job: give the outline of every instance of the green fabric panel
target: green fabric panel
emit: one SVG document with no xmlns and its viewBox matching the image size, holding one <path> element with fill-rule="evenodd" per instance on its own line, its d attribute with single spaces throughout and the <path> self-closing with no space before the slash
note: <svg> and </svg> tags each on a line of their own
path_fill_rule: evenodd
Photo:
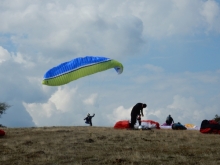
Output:
<svg viewBox="0 0 220 165">
<path fill-rule="evenodd" d="M 122 64 L 115 60 L 113 60 L 106 62 L 97 64 L 90 66 L 85 67 L 77 70 L 60 76 L 55 78 L 44 80 L 43 79 L 42 84 L 50 86 L 57 86 L 66 84 L 74 80 L 76 80 L 82 77 L 83 77 L 99 72 L 112 68 L 117 67 L 123 68 Z"/>
</svg>

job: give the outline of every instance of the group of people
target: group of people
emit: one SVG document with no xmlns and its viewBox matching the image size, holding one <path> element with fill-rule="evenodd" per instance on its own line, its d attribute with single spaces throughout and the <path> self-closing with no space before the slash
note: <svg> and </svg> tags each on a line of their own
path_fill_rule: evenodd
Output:
<svg viewBox="0 0 220 165">
<path fill-rule="evenodd" d="M 133 129 L 135 124 L 136 124 L 137 120 L 139 124 L 139 126 L 141 126 L 141 115 L 142 117 L 144 116 L 143 112 L 143 108 L 146 108 L 147 106 L 147 104 L 143 103 L 138 103 L 132 108 L 131 113 L 131 117 L 130 128 Z M 168 125 L 172 125 L 174 122 L 173 118 L 172 118 L 170 114 L 166 119 L 166 124 Z"/>
<path fill-rule="evenodd" d="M 140 127 L 141 125 L 141 117 L 144 117 L 143 111 L 144 110 L 142 109 L 147 107 L 147 104 L 143 103 L 138 103 L 132 108 L 131 113 L 131 122 L 128 124 L 130 124 L 130 128 L 133 129 L 135 124 L 136 124 L 137 120 L 139 124 Z M 85 117 L 84 120 L 86 120 L 85 123 L 90 125 L 91 127 L 92 125 L 92 119 L 95 115 L 94 113 L 92 117 L 88 112 L 86 119 Z M 174 121 L 172 117 L 171 116 L 170 114 L 166 119 L 166 124 L 168 125 L 172 125 L 170 124 L 174 123 Z"/>
</svg>

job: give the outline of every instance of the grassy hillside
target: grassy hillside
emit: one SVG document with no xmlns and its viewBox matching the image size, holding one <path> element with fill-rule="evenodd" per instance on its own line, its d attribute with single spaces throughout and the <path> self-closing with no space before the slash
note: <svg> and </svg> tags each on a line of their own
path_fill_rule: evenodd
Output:
<svg viewBox="0 0 220 165">
<path fill-rule="evenodd" d="M 198 131 L 180 130 L 155 130 L 151 131 L 129 130 L 116 130 L 112 128 L 102 127 L 41 127 L 39 128 L 4 128 L 7 135 L 4 137 L 0 138 L 0 164 L 3 165 L 57 165 L 75 165 L 86 164 L 84 165 L 98 164 L 102 165 L 107 164 L 120 164 L 145 165 L 149 164 L 162 165 L 169 164 L 173 165 L 182 164 L 194 164 L 214 165 L 220 164 L 220 135 L 212 134 L 202 134 Z"/>
</svg>

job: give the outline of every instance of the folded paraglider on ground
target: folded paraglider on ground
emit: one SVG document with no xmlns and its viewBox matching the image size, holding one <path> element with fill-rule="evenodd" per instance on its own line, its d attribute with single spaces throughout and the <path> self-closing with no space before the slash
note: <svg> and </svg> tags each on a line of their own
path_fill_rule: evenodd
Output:
<svg viewBox="0 0 220 165">
<path fill-rule="evenodd" d="M 179 122 L 177 123 L 173 123 L 172 125 L 172 129 L 175 130 L 186 130 L 187 128 Z"/>
<path fill-rule="evenodd" d="M 206 120 L 206 119 L 201 122 L 200 132 L 203 133 L 211 133 L 220 134 L 220 124 L 214 120 Z"/>
<path fill-rule="evenodd" d="M 141 129 L 160 129 L 160 126 L 158 122 L 151 120 L 141 120 Z M 114 126 L 115 129 L 129 129 L 130 127 L 129 120 L 120 120 L 122 121 L 117 121 Z M 139 129 L 139 123 L 137 122 L 134 126 L 135 129 Z"/>
</svg>

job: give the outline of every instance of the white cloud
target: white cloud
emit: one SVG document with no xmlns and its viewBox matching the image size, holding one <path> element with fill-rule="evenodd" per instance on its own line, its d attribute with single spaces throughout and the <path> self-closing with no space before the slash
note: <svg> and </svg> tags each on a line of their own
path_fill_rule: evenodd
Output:
<svg viewBox="0 0 220 165">
<path fill-rule="evenodd" d="M 170 114 L 173 118 L 175 123 L 179 122 L 183 124 L 185 124 L 189 123 L 194 124 L 200 126 L 201 123 L 204 118 L 205 120 L 205 118 L 207 114 L 204 114 L 204 107 L 203 107 L 197 103 L 195 99 L 192 97 L 187 98 L 179 95 L 175 95 L 173 98 L 173 102 L 172 103 L 158 109 L 153 109 L 149 108 L 149 110 L 147 114 L 147 117 L 156 116 L 155 118 L 159 120 L 156 120 L 161 124 L 165 123 L 166 117 Z"/>
<path fill-rule="evenodd" d="M 204 4 L 203 4 L 201 13 L 204 18 L 206 21 L 208 25 L 208 31 L 215 30 L 217 30 L 217 32 L 220 32 L 220 10 L 219 5 L 216 1 L 212 0 L 207 0 L 209 1 L 204 2 Z"/>
<path fill-rule="evenodd" d="M 168 110 L 171 110 L 169 111 L 173 112 L 173 117 L 175 114 L 176 119 L 175 122 L 180 122 L 183 124 L 187 124 L 182 122 L 189 122 L 193 124 L 201 124 L 201 122 L 204 118 L 205 115 L 202 113 L 201 112 L 203 108 L 201 105 L 199 105 L 193 97 L 186 98 L 178 95 L 177 95 L 173 97 L 173 102 L 172 104 L 167 106 Z"/>
<path fill-rule="evenodd" d="M 196 104 L 194 98 L 190 97 L 191 98 L 185 98 L 181 97 L 178 95 L 174 96 L 174 102 L 170 105 L 167 106 L 167 108 L 168 108 L 176 110 L 175 109 L 183 110 L 187 110 L 191 112 L 192 110 L 193 108 L 193 110 L 198 108 L 198 104 Z"/>
<path fill-rule="evenodd" d="M 29 103 L 23 102 L 23 104 L 27 111 L 31 116 L 33 120 L 33 121 L 37 126 L 50 125 L 57 125 L 61 124 L 62 121 L 60 121 L 60 116 L 64 116 L 62 117 L 65 121 L 65 112 L 68 116 L 68 113 L 66 112 L 70 112 L 74 117 L 74 107 L 73 109 L 74 103 L 76 103 L 77 102 L 75 96 L 76 98 L 76 94 L 77 88 L 69 89 L 68 87 L 64 87 L 64 88 L 59 87 L 57 91 L 53 94 L 51 96 L 47 102 L 45 103 Z M 76 106 L 75 106 L 76 108 L 78 107 Z"/>
<path fill-rule="evenodd" d="M 163 72 L 164 71 L 162 67 L 160 67 L 150 64 L 146 64 L 145 67 L 146 68 L 151 71 L 156 72 Z"/>
<path fill-rule="evenodd" d="M 34 61 L 33 63 L 30 59 L 30 57 L 23 55 L 22 54 L 18 52 L 17 54 L 12 56 L 14 61 L 24 66 L 25 68 L 29 68 L 35 66 Z"/>
<path fill-rule="evenodd" d="M 5 49 L 1 46 L 0 47 L 0 63 L 1 63 L 10 59 L 11 57 L 10 53 Z"/>
<path fill-rule="evenodd" d="M 1 23 L 5 25 L 0 28 L 1 31 L 9 31 L 13 33 L 11 37 L 12 41 L 20 47 L 28 46 L 35 50 L 41 50 L 45 53 L 53 51 L 53 56 L 54 56 L 63 52 L 77 55 L 84 54 L 102 54 L 108 52 L 107 56 L 111 55 L 114 57 L 125 52 L 128 55 L 138 51 L 138 49 L 144 42 L 142 38 L 142 21 L 138 18 L 131 15 L 127 16 L 123 15 L 113 16 L 109 13 L 103 14 L 107 11 L 104 9 L 100 11 L 99 6 L 95 3 L 77 2 L 57 4 L 54 0 L 49 2 L 43 3 L 37 2 L 20 5 L 17 9 L 12 12 L 5 11 L 1 11 L 4 18 Z M 104 7 L 108 9 L 108 6 Z M 48 56 L 52 56 L 49 53 Z"/>
<path fill-rule="evenodd" d="M 17 63 L 21 64 L 25 67 L 29 68 L 34 66 L 34 62 L 31 62 L 30 57 L 24 55 L 19 52 L 15 54 L 13 53 L 9 53 L 7 49 L 4 49 L 1 45 L 0 48 L 0 63 L 4 62 L 5 61 L 12 60 Z"/>
<path fill-rule="evenodd" d="M 107 116 L 110 122 L 113 123 L 114 123 L 121 120 L 130 120 L 130 115 L 132 107 L 127 109 L 126 109 L 122 106 L 121 106 L 117 107 L 117 108 L 113 110 L 112 114 L 108 114 Z"/>
<path fill-rule="evenodd" d="M 85 99 L 83 102 L 88 105 L 94 105 L 97 97 L 97 96 L 96 92 L 95 94 L 92 94 L 88 97 L 90 98 Z"/>
<path fill-rule="evenodd" d="M 70 89 L 67 87 L 63 88 L 59 87 L 57 91 L 53 94 L 49 100 L 49 101 L 53 102 L 56 106 L 56 109 L 62 112 L 70 111 L 71 110 L 70 108 L 72 103 L 71 102 L 76 96 L 76 94 L 77 88 Z"/>
<path fill-rule="evenodd" d="M 136 15 L 143 20 L 144 24 L 144 34 L 153 38 L 161 38 L 169 36 L 187 34 L 191 34 L 196 33 L 196 28 L 198 32 L 198 27 L 201 27 L 202 23 L 202 18 L 199 12 L 202 4 L 202 1 L 197 0 L 195 1 L 186 0 L 184 1 L 143 1 L 138 4 L 132 6 L 133 14 Z"/>
<path fill-rule="evenodd" d="M 188 0 L 180 1 L 148 1 L 144 0 L 136 1 L 127 1 L 123 2 L 117 1 L 96 1 L 92 3 L 84 1 L 77 1 L 71 2 L 65 1 L 61 3 L 51 0 L 52 1 L 39 2 L 17 1 L 13 4 L 3 2 L 0 12 L 2 24 L 0 31 L 9 34 L 9 40 L 20 49 L 24 50 L 29 53 L 35 51 L 40 52 L 50 57 L 61 58 L 60 54 L 64 57 L 71 55 L 75 57 L 87 54 L 96 54 L 100 55 L 104 54 L 111 57 L 131 56 L 139 54 L 139 51 L 146 48 L 146 39 L 150 38 L 164 38 L 168 36 L 191 35 L 203 33 L 204 29 L 213 30 L 219 29 L 219 6 L 217 2 L 213 1 L 206 1 L 198 0 L 192 1 Z"/>
<path fill-rule="evenodd" d="M 216 74 L 214 74 L 211 72 L 207 72 L 203 73 L 205 72 L 199 73 L 191 73 L 187 72 L 184 74 L 188 77 L 190 77 L 190 78 L 195 80 L 199 82 L 208 83 L 218 83 L 220 81 L 220 77 Z"/>
</svg>

